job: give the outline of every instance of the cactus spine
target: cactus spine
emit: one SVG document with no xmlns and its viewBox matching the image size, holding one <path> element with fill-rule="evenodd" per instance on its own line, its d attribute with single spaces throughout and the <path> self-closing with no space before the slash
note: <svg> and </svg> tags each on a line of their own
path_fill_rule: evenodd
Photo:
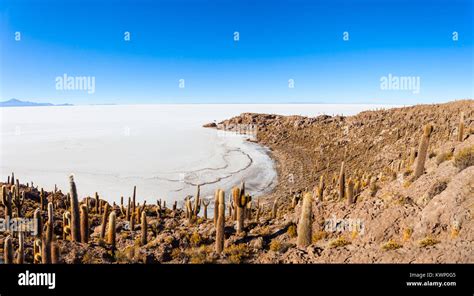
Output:
<svg viewBox="0 0 474 296">
<path fill-rule="evenodd" d="M 7 264 L 13 264 L 13 248 L 10 234 L 9 236 L 7 236 L 4 242 L 4 263 Z"/>
<path fill-rule="evenodd" d="M 223 251 L 224 247 L 224 242 L 225 238 L 224 234 L 225 224 L 225 198 L 224 191 L 222 190 L 218 190 L 218 216 L 216 226 L 216 251 L 217 253 L 221 253 Z"/>
<path fill-rule="evenodd" d="M 310 193 L 305 193 L 303 199 L 301 214 L 298 224 L 297 233 L 297 246 L 301 248 L 305 248 L 311 244 L 312 236 L 312 198 Z"/>
<path fill-rule="evenodd" d="M 75 184 L 73 175 L 71 175 L 70 178 L 70 195 L 71 217 L 71 240 L 73 241 L 80 242 L 81 238 L 80 227 L 80 218 L 78 197 L 77 193 L 76 184 Z"/>
<path fill-rule="evenodd" d="M 144 211 L 142 211 L 141 216 L 141 246 L 143 246 L 147 244 L 147 223 L 146 212 Z"/>
<path fill-rule="evenodd" d="M 428 150 L 429 142 L 433 128 L 431 124 L 427 124 L 424 128 L 423 135 L 421 139 L 419 144 L 418 153 L 415 170 L 414 173 L 414 179 L 416 179 L 421 176 L 424 172 L 424 167 L 427 155 Z"/>
<path fill-rule="evenodd" d="M 89 239 L 89 229 L 88 212 L 87 207 L 86 205 L 82 205 L 80 209 L 80 222 L 81 242 L 84 243 L 88 243 Z"/>
</svg>

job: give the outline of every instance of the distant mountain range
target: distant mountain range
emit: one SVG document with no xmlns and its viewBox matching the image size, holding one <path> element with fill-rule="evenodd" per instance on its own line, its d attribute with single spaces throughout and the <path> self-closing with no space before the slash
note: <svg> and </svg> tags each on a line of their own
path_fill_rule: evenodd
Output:
<svg viewBox="0 0 474 296">
<path fill-rule="evenodd" d="M 27 101 L 23 101 L 15 99 L 11 99 L 6 101 L 0 102 L 0 107 L 18 107 L 37 106 L 74 106 L 71 104 L 61 104 L 43 103 L 39 103 Z"/>
</svg>

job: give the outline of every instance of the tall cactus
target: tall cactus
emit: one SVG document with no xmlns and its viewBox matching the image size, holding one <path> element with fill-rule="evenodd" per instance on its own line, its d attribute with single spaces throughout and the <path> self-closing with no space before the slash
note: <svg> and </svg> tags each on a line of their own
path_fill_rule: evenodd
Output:
<svg viewBox="0 0 474 296">
<path fill-rule="evenodd" d="M 41 188 L 40 193 L 40 208 L 42 212 L 44 210 L 45 198 L 45 193 L 43 189 L 44 188 Z"/>
<path fill-rule="evenodd" d="M 7 264 L 13 264 L 13 247 L 10 234 L 9 236 L 8 234 L 4 242 L 4 263 Z"/>
<path fill-rule="evenodd" d="M 251 198 L 249 195 L 245 195 L 245 184 L 243 181 L 240 188 L 236 187 L 233 188 L 232 193 L 233 202 L 235 209 L 236 213 L 237 227 L 236 232 L 240 233 L 244 231 L 245 224 L 244 226 L 245 220 L 245 211 L 248 203 L 250 202 Z"/>
<path fill-rule="evenodd" d="M 430 138 L 433 130 L 433 126 L 430 124 L 428 124 L 424 126 L 423 134 L 420 141 L 418 149 L 418 153 L 417 158 L 416 165 L 414 173 L 414 179 L 416 179 L 421 176 L 424 172 L 424 167 L 427 155 Z"/>
<path fill-rule="evenodd" d="M 12 218 L 12 201 L 11 194 L 7 189 L 5 185 L 3 185 L 2 188 L 2 196 L 1 194 L 2 199 L 2 203 L 4 206 L 4 212 L 5 220 L 8 220 L 11 216 Z"/>
<path fill-rule="evenodd" d="M 325 187 L 324 176 L 324 174 L 320 176 L 320 180 L 319 185 L 317 189 L 317 194 L 318 198 L 320 201 L 321 203 L 323 200 L 323 195 Z"/>
<path fill-rule="evenodd" d="M 143 246 L 147 244 L 147 224 L 146 211 L 142 211 L 141 216 L 141 246 Z"/>
<path fill-rule="evenodd" d="M 203 211 L 204 209 L 203 216 L 204 220 L 207 220 L 208 219 L 207 210 L 210 203 L 211 202 L 207 199 L 203 199 L 202 203 L 204 207 Z"/>
<path fill-rule="evenodd" d="M 193 214 L 194 218 L 198 218 L 197 217 L 200 211 L 201 206 L 200 191 L 200 185 L 197 186 L 197 191 L 196 195 L 195 202 L 193 210 Z"/>
<path fill-rule="evenodd" d="M 24 232 L 21 231 L 18 233 L 19 237 L 19 245 L 17 255 L 17 264 L 23 264 L 24 262 Z"/>
<path fill-rule="evenodd" d="M 460 119 L 458 129 L 458 141 L 461 142 L 463 141 L 464 137 L 464 112 L 461 112 L 460 117 Z"/>
<path fill-rule="evenodd" d="M 216 251 L 217 253 L 221 253 L 223 251 L 224 247 L 225 236 L 224 232 L 225 226 L 225 197 L 224 192 L 223 190 L 219 190 L 218 195 L 218 214 L 216 226 Z"/>
<path fill-rule="evenodd" d="M 214 214 L 213 216 L 214 226 L 217 227 L 218 209 L 219 201 L 219 190 L 218 188 L 215 192 L 214 197 Z"/>
<path fill-rule="evenodd" d="M 348 205 L 350 205 L 354 203 L 354 183 L 350 177 L 346 191 Z"/>
<path fill-rule="evenodd" d="M 16 208 L 17 212 L 17 217 L 22 217 L 22 208 L 25 198 L 25 194 L 24 190 L 20 195 L 18 187 L 14 187 L 17 189 L 13 190 L 13 197 L 12 201 Z"/>
<path fill-rule="evenodd" d="M 50 264 L 51 262 L 51 241 L 48 241 L 47 238 L 43 238 L 41 244 L 41 259 L 43 264 Z"/>
<path fill-rule="evenodd" d="M 53 241 L 51 244 L 51 263 L 54 264 L 59 264 L 61 259 L 60 258 L 60 252 L 59 247 L 56 241 Z"/>
<path fill-rule="evenodd" d="M 95 192 L 94 196 L 95 202 L 95 212 L 98 214 L 100 214 L 100 201 L 99 197 L 98 192 Z"/>
<path fill-rule="evenodd" d="M 35 236 L 36 238 L 40 238 L 42 235 L 43 226 L 41 214 L 41 210 L 39 209 L 40 208 L 36 209 L 33 216 L 35 229 L 34 230 Z"/>
<path fill-rule="evenodd" d="M 84 243 L 88 243 L 89 239 L 89 227 L 88 214 L 88 210 L 86 205 L 81 205 L 80 210 L 80 222 L 81 242 Z"/>
<path fill-rule="evenodd" d="M 298 220 L 297 234 L 297 246 L 301 248 L 305 248 L 311 244 L 312 238 L 312 197 L 310 193 L 304 193 L 300 219 Z"/>
<path fill-rule="evenodd" d="M 100 238 L 103 239 L 105 238 L 106 228 L 107 221 L 109 213 L 109 207 L 108 203 L 105 203 L 104 208 L 102 215 L 101 227 Z"/>
<path fill-rule="evenodd" d="M 46 234 L 48 242 L 53 240 L 54 230 L 54 212 L 53 203 L 49 202 L 47 207 L 48 211 L 48 221 L 47 234 Z"/>
<path fill-rule="evenodd" d="M 116 248 L 116 215 L 115 211 L 112 211 L 109 216 L 109 220 L 108 237 L 108 242 L 111 246 L 112 252 L 114 252 Z"/>
<path fill-rule="evenodd" d="M 80 227 L 80 212 L 79 207 L 78 196 L 76 186 L 73 175 L 70 175 L 70 195 L 71 217 L 71 240 L 73 241 L 80 242 L 81 238 Z"/>
<path fill-rule="evenodd" d="M 342 199 L 344 198 L 345 190 L 345 165 L 344 160 L 341 164 L 341 167 L 339 177 L 339 198 Z"/>
</svg>

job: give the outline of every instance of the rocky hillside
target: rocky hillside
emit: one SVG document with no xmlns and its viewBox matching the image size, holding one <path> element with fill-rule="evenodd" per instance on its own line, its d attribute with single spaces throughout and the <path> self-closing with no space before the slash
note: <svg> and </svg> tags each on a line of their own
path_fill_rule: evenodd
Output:
<svg viewBox="0 0 474 296">
<path fill-rule="evenodd" d="M 46 192 L 34 184 L 22 184 L 13 176 L 3 182 L 0 216 L 30 218 L 41 222 L 38 235 L 22 235 L 11 229 L 0 233 L 0 246 L 3 260 L 8 262 L 121 263 L 141 262 L 148 263 L 240 263 L 391 262 L 474 262 L 474 104 L 473 99 L 437 105 L 421 105 L 412 107 L 364 112 L 354 116 L 322 116 L 314 118 L 246 113 L 209 127 L 228 130 L 250 130 L 256 132 L 255 141 L 270 148 L 272 156 L 276 160 L 279 177 L 276 189 L 269 196 L 251 197 L 246 194 L 244 185 L 229 192 L 216 191 L 215 200 L 203 200 L 198 193 L 188 199 L 183 209 L 162 203 L 138 205 L 132 197 L 118 204 L 110 204 L 98 197 L 77 197 L 73 178 L 67 195 L 57 189 Z M 216 219 L 209 218 L 215 212 Z"/>
</svg>

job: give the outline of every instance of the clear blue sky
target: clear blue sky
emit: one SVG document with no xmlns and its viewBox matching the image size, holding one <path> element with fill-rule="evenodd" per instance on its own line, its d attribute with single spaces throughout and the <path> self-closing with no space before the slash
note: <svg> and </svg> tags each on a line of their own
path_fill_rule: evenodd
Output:
<svg viewBox="0 0 474 296">
<path fill-rule="evenodd" d="M 0 100 L 13 98 L 42 102 L 86 104 L 113 103 L 149 103 L 174 102 L 263 103 L 296 102 L 412 104 L 434 102 L 473 97 L 473 0 L 394 1 L 340 0 L 289 1 L 203 1 L 199 0 L 139 1 L 47 1 L 2 0 L 0 4 L 0 37 L 1 43 Z M 55 78 L 65 73 L 71 76 L 95 76 L 95 94 L 88 94 L 84 91 L 62 91 L 56 89 Z M 387 75 L 420 76 L 420 92 L 380 90 L 380 78 Z M 131 42 L 123 40 L 125 30 L 131 32 Z M 459 32 L 459 41 L 452 41 L 453 30 Z M 237 30 L 241 39 L 236 43 L 232 35 Z M 288 79 L 294 79 L 295 88 L 288 88 Z M 343 41 L 343 31 L 349 32 L 349 41 Z M 179 88 L 179 79 L 185 79 L 185 89 Z M 21 41 L 15 41 L 16 31 L 21 32 Z"/>
</svg>

